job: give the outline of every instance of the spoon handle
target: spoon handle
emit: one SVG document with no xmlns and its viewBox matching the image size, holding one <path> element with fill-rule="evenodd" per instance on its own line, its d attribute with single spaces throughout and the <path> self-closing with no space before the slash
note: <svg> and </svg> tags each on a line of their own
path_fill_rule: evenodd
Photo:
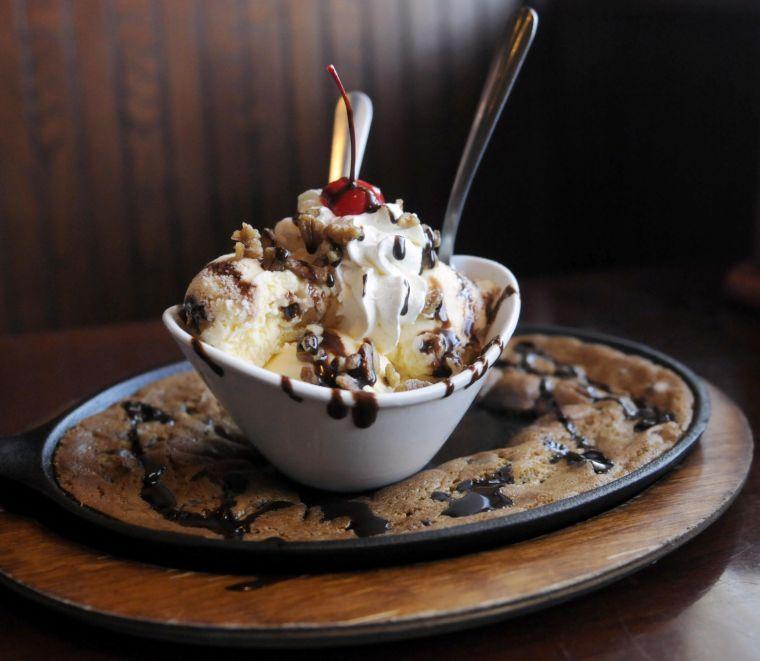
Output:
<svg viewBox="0 0 760 661">
<path fill-rule="evenodd" d="M 522 7 L 517 11 L 513 28 L 509 37 L 494 56 L 452 187 L 444 217 L 439 258 L 446 263 L 450 261 L 463 208 L 473 180 L 504 106 L 508 98 L 534 38 L 538 24 L 538 16 L 532 8 Z"/>
<path fill-rule="evenodd" d="M 343 177 L 348 177 L 350 173 L 350 145 L 347 115 L 344 103 L 340 98 L 336 105 L 334 117 L 333 133 L 328 183 Z M 353 91 L 348 94 L 353 111 L 355 128 L 356 146 L 356 175 L 358 179 L 373 116 L 373 106 L 370 97 L 365 93 L 358 91 Z"/>
</svg>

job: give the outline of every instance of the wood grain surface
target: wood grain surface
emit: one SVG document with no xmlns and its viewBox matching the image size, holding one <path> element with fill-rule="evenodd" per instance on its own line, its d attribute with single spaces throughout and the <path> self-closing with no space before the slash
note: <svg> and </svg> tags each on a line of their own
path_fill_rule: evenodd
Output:
<svg viewBox="0 0 760 661">
<path fill-rule="evenodd" d="M 14 587 L 35 598 L 86 620 L 121 630 L 169 639 L 223 644 L 306 645 L 373 641 L 403 636 L 416 636 L 472 625 L 544 607 L 597 588 L 658 559 L 699 533 L 726 509 L 743 484 L 750 467 L 753 448 L 748 423 L 737 407 L 713 387 L 714 416 L 697 449 L 674 471 L 639 496 L 612 511 L 551 534 L 498 549 L 436 561 L 360 571 L 293 575 L 238 575 L 176 569 L 141 563 L 103 553 L 51 532 L 33 519 L 6 510 L 0 516 L 0 573 Z"/>
</svg>

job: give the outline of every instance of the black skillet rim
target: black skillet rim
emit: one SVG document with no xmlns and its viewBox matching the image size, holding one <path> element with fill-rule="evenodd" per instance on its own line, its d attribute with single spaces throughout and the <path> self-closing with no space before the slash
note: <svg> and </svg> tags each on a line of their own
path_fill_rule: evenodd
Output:
<svg viewBox="0 0 760 661">
<path fill-rule="evenodd" d="M 688 384 L 694 394 L 694 413 L 689 427 L 678 443 L 651 462 L 607 484 L 550 504 L 497 518 L 428 531 L 316 542 L 287 542 L 280 540 L 249 541 L 208 538 L 176 532 L 161 531 L 122 522 L 79 503 L 58 484 L 53 467 L 53 455 L 59 440 L 68 429 L 146 385 L 165 376 L 192 369 L 189 363 L 183 361 L 145 372 L 107 388 L 84 401 L 45 428 L 41 467 L 46 482 L 43 491 L 58 504 L 90 522 L 131 538 L 186 549 L 234 552 L 249 556 L 256 555 L 286 560 L 292 557 L 346 556 L 351 554 L 372 552 L 397 554 L 432 551 L 443 545 L 446 553 L 481 542 L 510 541 L 555 529 L 608 509 L 641 491 L 672 467 L 691 450 L 705 429 L 710 415 L 710 399 L 705 385 L 690 369 L 665 354 L 640 343 L 597 332 L 560 326 L 527 324 L 518 328 L 514 334 L 565 335 L 601 344 L 649 359 L 674 371 Z"/>
</svg>

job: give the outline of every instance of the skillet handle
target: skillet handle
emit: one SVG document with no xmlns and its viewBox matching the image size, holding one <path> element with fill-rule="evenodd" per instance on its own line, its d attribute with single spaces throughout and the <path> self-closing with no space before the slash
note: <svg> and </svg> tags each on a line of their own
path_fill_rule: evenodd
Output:
<svg viewBox="0 0 760 661">
<path fill-rule="evenodd" d="M 0 476 L 44 492 L 48 491 L 48 482 L 43 467 L 42 451 L 49 432 L 54 424 L 54 420 L 31 430 L 13 436 L 0 438 Z"/>
</svg>

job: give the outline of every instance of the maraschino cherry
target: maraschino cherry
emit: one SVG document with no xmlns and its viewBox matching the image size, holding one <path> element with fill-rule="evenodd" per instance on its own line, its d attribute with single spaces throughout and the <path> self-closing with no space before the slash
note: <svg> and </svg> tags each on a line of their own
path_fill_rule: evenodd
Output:
<svg viewBox="0 0 760 661">
<path fill-rule="evenodd" d="M 355 129 L 352 108 L 348 96 L 337 72 L 333 65 L 328 65 L 327 70 L 334 80 L 340 92 L 346 107 L 349 130 L 351 152 L 350 177 L 343 177 L 328 184 L 322 191 L 321 200 L 336 216 L 356 215 L 377 210 L 386 202 L 380 190 L 373 185 L 361 180 L 357 180 L 355 176 L 355 161 L 356 157 L 355 138 Z"/>
</svg>

